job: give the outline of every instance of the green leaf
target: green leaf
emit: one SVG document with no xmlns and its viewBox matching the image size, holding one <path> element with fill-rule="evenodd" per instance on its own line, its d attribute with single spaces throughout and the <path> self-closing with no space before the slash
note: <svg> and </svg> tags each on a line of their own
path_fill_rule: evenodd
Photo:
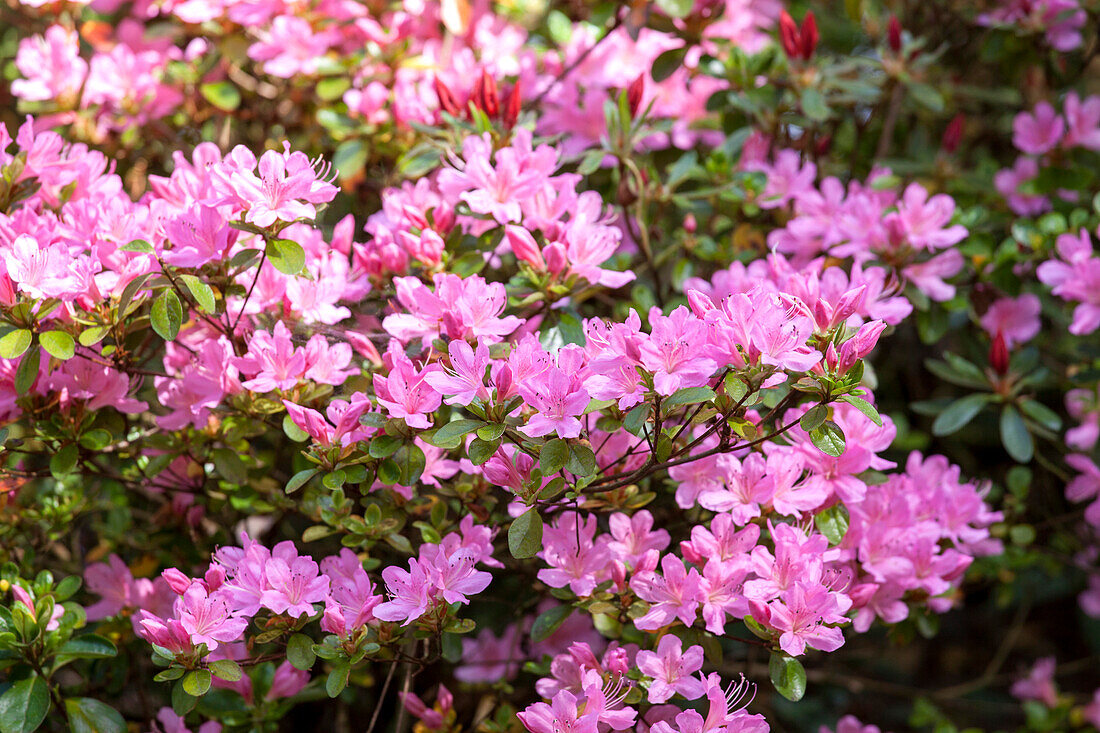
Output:
<svg viewBox="0 0 1100 733">
<path fill-rule="evenodd" d="M 679 48 L 671 49 L 660 54 L 654 61 L 651 67 L 651 76 L 654 82 L 658 83 L 662 82 L 668 78 L 680 68 L 686 55 L 688 49 L 687 45 Z"/>
<path fill-rule="evenodd" d="M 75 341 L 71 335 L 62 331 L 50 331 L 40 334 L 39 340 L 42 346 L 49 354 L 63 361 L 73 358 L 75 354 Z"/>
<path fill-rule="evenodd" d="M 181 716 L 185 715 L 195 707 L 198 698 L 186 692 L 182 682 L 178 682 L 172 689 L 171 698 L 171 705 L 173 710 L 176 714 Z"/>
<path fill-rule="evenodd" d="M 304 671 L 310 670 L 313 666 L 316 659 L 316 655 L 313 650 L 313 643 L 312 639 L 304 634 L 299 633 L 290 637 L 287 646 L 287 660 L 297 669 Z"/>
<path fill-rule="evenodd" d="M 1006 405 L 1001 413 L 1000 426 L 1001 440 L 1006 450 L 1013 459 L 1020 463 L 1027 463 L 1032 459 L 1034 451 L 1034 445 L 1032 437 L 1019 411 L 1012 405 Z"/>
<path fill-rule="evenodd" d="M 1020 401 L 1019 406 L 1024 415 L 1033 420 L 1040 425 L 1051 431 L 1060 431 L 1062 422 L 1058 414 L 1038 401 L 1031 399 Z"/>
<path fill-rule="evenodd" d="M 84 329 L 79 335 L 77 340 L 82 345 L 88 347 L 100 342 L 110 333 L 110 326 L 96 326 Z"/>
<path fill-rule="evenodd" d="M 831 111 L 826 102 L 825 98 L 821 92 L 814 88 L 805 88 L 802 93 L 800 99 L 802 111 L 807 117 L 816 122 L 821 122 L 829 118 Z"/>
<path fill-rule="evenodd" d="M 183 679 L 182 685 L 185 692 L 194 697 L 200 697 L 206 694 L 211 687 L 212 675 L 209 670 L 200 669 L 189 672 Z"/>
<path fill-rule="evenodd" d="M 931 430 L 934 436 L 945 436 L 955 433 L 967 424 L 993 399 L 991 394 L 980 393 L 966 396 L 955 401 L 942 411 L 933 423 Z"/>
<path fill-rule="evenodd" d="M 207 665 L 211 673 L 220 679 L 230 682 L 235 682 L 243 678 L 243 672 L 239 664 L 232 660 L 224 659 L 220 660 L 209 661 Z"/>
<path fill-rule="evenodd" d="M 241 95 L 238 89 L 230 81 L 219 81 L 200 85 L 200 93 L 211 105 L 225 112 L 230 112 L 238 108 L 241 102 Z"/>
<path fill-rule="evenodd" d="M 397 437 L 381 434 L 372 439 L 368 447 L 368 454 L 374 458 L 385 458 L 394 454 L 403 445 L 403 440 Z"/>
<path fill-rule="evenodd" d="M 511 555 L 518 559 L 530 558 L 536 555 L 542 546 L 543 522 L 536 509 L 532 508 L 514 520 L 509 528 L 508 535 L 508 544 Z"/>
<path fill-rule="evenodd" d="M 807 432 L 811 432 L 821 426 L 828 417 L 828 408 L 822 404 L 817 404 L 812 407 L 800 418 L 799 423 L 800 427 Z"/>
<path fill-rule="evenodd" d="M 349 139 L 340 144 L 333 154 L 332 163 L 341 179 L 346 179 L 362 172 L 366 165 L 369 154 L 369 149 L 363 141 L 355 139 Z"/>
<path fill-rule="evenodd" d="M 60 647 L 57 654 L 58 658 L 71 659 L 82 659 L 111 658 L 117 655 L 117 649 L 114 643 L 104 637 L 89 633 L 71 639 Z"/>
<path fill-rule="evenodd" d="M 565 468 L 576 476 L 583 477 L 595 474 L 597 467 L 595 456 L 591 448 L 582 444 L 574 444 L 569 446 L 569 456 Z"/>
<path fill-rule="evenodd" d="M 150 315 L 152 328 L 160 337 L 167 341 L 171 341 L 175 339 L 182 325 L 183 315 L 182 305 L 176 293 L 172 290 L 165 290 L 157 297 L 152 306 Z"/>
<path fill-rule="evenodd" d="M 157 682 L 172 681 L 176 680 L 183 676 L 186 670 L 182 667 L 174 666 L 164 670 L 156 674 L 153 679 Z"/>
<path fill-rule="evenodd" d="M 215 313 L 216 307 L 215 295 L 210 286 L 196 276 L 188 274 L 183 274 L 180 278 L 201 310 L 211 314 Z"/>
<path fill-rule="evenodd" d="M 540 451 L 539 458 L 539 464 L 542 475 L 545 477 L 551 476 L 559 471 L 564 467 L 569 454 L 569 445 L 563 440 L 555 438 L 547 442 Z"/>
<path fill-rule="evenodd" d="M 59 480 L 71 474 L 75 468 L 79 457 L 79 450 L 77 445 L 71 443 L 66 445 L 56 452 L 51 458 L 49 464 L 49 469 L 53 477 Z"/>
<path fill-rule="evenodd" d="M 325 686 L 327 694 L 331 698 L 337 697 L 346 686 L 350 672 L 350 665 L 346 663 L 340 663 L 329 673 Z"/>
<path fill-rule="evenodd" d="M 475 465 L 482 465 L 488 461 L 493 455 L 499 446 L 499 441 L 487 441 L 478 437 L 471 441 L 468 448 L 467 454 L 470 461 Z"/>
<path fill-rule="evenodd" d="M 572 606 L 566 605 L 558 605 L 539 615 L 533 624 L 530 637 L 532 642 L 537 643 L 542 642 L 550 636 L 561 626 L 574 610 Z"/>
<path fill-rule="evenodd" d="M 33 335 L 31 331 L 27 329 L 17 329 L 9 332 L 0 338 L 0 357 L 7 359 L 15 359 L 22 355 L 29 347 L 33 339 Z"/>
<path fill-rule="evenodd" d="M 934 112 L 939 113 L 943 111 L 945 106 L 944 98 L 940 92 L 931 85 L 923 83 L 912 83 L 907 87 L 910 94 L 917 103 Z"/>
<path fill-rule="evenodd" d="M 113 437 L 108 430 L 101 428 L 96 428 L 82 434 L 79 438 L 79 444 L 89 450 L 96 451 L 102 450 L 112 443 Z"/>
<path fill-rule="evenodd" d="M 121 714 L 114 708 L 98 700 L 84 697 L 85 698 L 69 698 L 65 700 L 65 709 L 72 733 L 123 733 L 127 730 L 125 721 Z"/>
<path fill-rule="evenodd" d="M 702 402 L 707 402 L 714 399 L 716 395 L 714 391 L 708 387 L 690 387 L 678 390 L 663 400 L 662 405 L 666 407 L 694 404 Z"/>
<path fill-rule="evenodd" d="M 82 586 L 83 582 L 82 577 L 73 575 L 66 577 L 59 582 L 53 594 L 55 598 L 59 603 L 69 599 Z"/>
<path fill-rule="evenodd" d="M 483 420 L 461 419 L 447 423 L 438 429 L 426 442 L 437 447 L 448 449 L 454 448 L 461 444 L 463 436 L 486 424 Z"/>
<path fill-rule="evenodd" d="M 45 718 L 50 706 L 50 700 L 47 684 L 41 677 L 35 676 L 15 682 L 0 698 L 0 733 L 28 733 L 38 728 Z"/>
<path fill-rule="evenodd" d="M 833 457 L 840 457 L 845 452 L 845 437 L 841 428 L 831 420 L 827 420 L 820 426 L 809 433 L 812 443 L 821 451 Z"/>
<path fill-rule="evenodd" d="M 832 546 L 840 545 L 849 527 L 849 516 L 846 507 L 842 504 L 836 504 L 820 512 L 815 517 L 814 522 L 816 527 L 829 541 Z"/>
<path fill-rule="evenodd" d="M 506 429 L 506 425 L 497 423 L 483 426 L 477 430 L 478 437 L 485 441 L 491 442 L 501 438 Z"/>
<path fill-rule="evenodd" d="M 119 250 L 124 252 L 147 253 L 152 253 L 155 251 L 152 245 L 148 241 L 139 239 L 138 240 L 134 240 L 120 247 Z"/>
<path fill-rule="evenodd" d="M 301 245 L 289 239 L 273 239 L 268 242 L 267 249 L 267 258 L 277 270 L 288 275 L 297 275 L 305 265 L 305 252 Z"/>
<path fill-rule="evenodd" d="M 28 350 L 23 356 L 16 371 L 14 382 L 15 394 L 20 395 L 28 393 L 31 389 L 38 377 L 41 360 L 41 354 L 40 349 L 34 348 Z"/>
<path fill-rule="evenodd" d="M 855 407 L 872 421 L 875 425 L 880 426 L 883 424 L 881 416 L 875 406 L 861 397 L 849 394 L 840 396 L 837 400 L 845 402 Z"/>
<path fill-rule="evenodd" d="M 219 448 L 211 451 L 211 459 L 218 474 L 227 481 L 233 484 L 241 485 L 248 482 L 248 469 L 236 452 L 227 448 Z"/>
<path fill-rule="evenodd" d="M 801 663 L 796 659 L 786 654 L 779 652 L 773 652 L 769 661 L 769 676 L 776 690 L 784 697 L 793 702 L 797 702 L 804 696 L 806 689 L 806 673 Z"/>
<path fill-rule="evenodd" d="M 295 474 L 286 484 L 285 491 L 288 494 L 294 493 L 306 485 L 310 479 L 318 473 L 318 469 L 306 469 Z"/>
<path fill-rule="evenodd" d="M 694 0 L 656 0 L 656 5 L 664 12 L 668 15 L 674 18 L 682 18 L 687 16 L 691 12 L 694 5 Z"/>
</svg>

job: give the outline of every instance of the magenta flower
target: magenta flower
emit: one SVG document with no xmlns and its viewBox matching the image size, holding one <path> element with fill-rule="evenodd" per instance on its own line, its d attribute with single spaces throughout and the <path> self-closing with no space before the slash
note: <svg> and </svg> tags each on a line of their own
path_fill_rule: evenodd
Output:
<svg viewBox="0 0 1100 733">
<path fill-rule="evenodd" d="M 1044 101 L 1037 104 L 1031 113 L 1021 112 L 1015 117 L 1013 124 L 1013 141 L 1017 148 L 1023 152 L 1034 155 L 1040 155 L 1051 150 L 1059 144 L 1065 131 L 1065 121 L 1058 115 L 1050 104 Z"/>
<path fill-rule="evenodd" d="M 1008 348 L 1027 342 L 1038 334 L 1041 326 L 1039 316 L 1042 303 L 1037 295 L 1026 293 L 1017 298 L 1003 297 L 994 302 L 980 319 L 981 327 L 993 338 L 999 333 L 1003 335 Z"/>
<path fill-rule="evenodd" d="M 579 416 L 583 414 L 590 401 L 590 397 L 576 374 L 570 374 L 556 366 L 552 366 L 530 380 L 519 385 L 520 394 L 536 412 L 519 431 L 530 437 L 538 437 L 554 432 L 560 438 L 574 438 L 580 435 L 581 427 Z"/>
<path fill-rule="evenodd" d="M 272 558 L 267 562 L 264 569 L 268 588 L 262 593 L 261 603 L 277 614 L 286 614 L 294 618 L 298 618 L 303 615 L 312 615 L 314 611 L 313 604 L 325 601 L 329 593 L 329 578 L 319 573 L 318 565 L 309 557 L 299 557 L 293 544 L 288 541 L 275 546 Z"/>
<path fill-rule="evenodd" d="M 1036 700 L 1051 708 L 1058 706 L 1058 693 L 1054 681 L 1054 675 L 1056 668 L 1056 657 L 1045 657 L 1038 660 L 1029 671 L 1026 677 L 1018 680 L 1013 684 L 1010 691 L 1013 696 L 1022 700 Z"/>
<path fill-rule="evenodd" d="M 648 700 L 652 703 L 663 703 L 678 693 L 689 701 L 704 695 L 704 686 L 700 679 L 692 676 L 702 668 L 704 655 L 702 646 L 692 646 L 685 653 L 680 639 L 674 635 L 669 634 L 662 637 L 655 652 L 645 650 L 639 651 L 636 660 L 636 665 L 641 672 L 652 679 L 648 689 Z"/>
<path fill-rule="evenodd" d="M 194 582 L 176 603 L 175 612 L 183 629 L 188 633 L 193 644 L 205 644 L 210 651 L 218 648 L 219 644 L 236 641 L 241 637 L 248 625 L 248 619 L 234 614 L 231 598 L 227 591 L 220 590 L 209 594 L 202 582 Z"/>
<path fill-rule="evenodd" d="M 432 602 L 429 592 L 432 587 L 425 568 L 416 558 L 409 559 L 409 571 L 393 566 L 385 568 L 381 573 L 391 600 L 380 604 L 374 610 L 374 615 L 384 621 L 402 621 L 402 626 L 409 624 L 422 616 L 429 608 Z"/>
<path fill-rule="evenodd" d="M 695 568 L 686 571 L 683 561 L 671 554 L 666 554 L 661 560 L 662 575 L 650 570 L 638 572 L 631 578 L 630 585 L 639 598 L 652 604 L 648 612 L 634 622 L 637 628 L 644 631 L 655 631 L 677 619 L 690 628 L 695 622 L 702 597 L 701 577 Z"/>
<path fill-rule="evenodd" d="M 253 392 L 263 393 L 279 390 L 290 390 L 303 378 L 306 368 L 305 354 L 294 346 L 289 330 L 283 321 L 277 321 L 272 334 L 265 331 L 256 331 L 250 339 L 248 352 L 244 356 L 235 358 L 232 363 L 244 374 L 254 374 L 254 377 L 241 383 L 244 387 Z"/>
<path fill-rule="evenodd" d="M 490 363 L 489 348 L 483 341 L 479 340 L 476 351 L 465 341 L 454 340 L 449 343 L 448 354 L 451 368 L 434 371 L 425 375 L 424 380 L 438 395 L 446 395 L 445 403 L 452 405 L 469 405 L 474 399 L 489 400 L 490 396 L 485 384 L 485 375 Z"/>
<path fill-rule="evenodd" d="M 707 330 L 705 322 L 693 315 L 687 307 L 679 306 L 668 317 L 662 316 L 657 308 L 650 312 L 651 336 L 641 344 L 641 362 L 654 376 L 654 387 L 658 394 L 667 396 L 682 388 L 706 385 L 716 368 L 716 361 L 706 356 Z"/>
</svg>

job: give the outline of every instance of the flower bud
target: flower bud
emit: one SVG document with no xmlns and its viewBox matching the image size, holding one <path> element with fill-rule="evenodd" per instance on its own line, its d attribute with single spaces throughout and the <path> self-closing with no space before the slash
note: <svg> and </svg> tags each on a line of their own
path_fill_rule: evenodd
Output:
<svg viewBox="0 0 1100 733">
<path fill-rule="evenodd" d="M 943 135 L 942 142 L 943 151 L 949 154 L 953 154 L 957 149 L 962 140 L 965 124 L 965 116 L 960 113 L 955 116 L 948 124 Z"/>
<path fill-rule="evenodd" d="M 1009 354 L 1006 341 L 1002 331 L 998 331 L 992 343 L 989 354 L 989 364 L 998 375 L 1003 376 L 1008 373 L 1009 365 Z"/>
<path fill-rule="evenodd" d="M 607 651 L 605 658 L 606 669 L 613 674 L 624 675 L 630 671 L 631 667 L 626 649 L 619 647 Z"/>
<path fill-rule="evenodd" d="M 683 224 L 683 228 L 688 234 L 692 234 L 696 233 L 698 227 L 696 218 L 693 213 L 689 213 L 684 217 Z"/>
<path fill-rule="evenodd" d="M 546 246 L 543 253 L 548 271 L 555 276 L 561 273 L 565 268 L 567 264 L 567 260 L 565 247 L 560 242 L 553 242 Z"/>
<path fill-rule="evenodd" d="M 521 108 L 521 84 L 518 78 L 508 96 L 505 104 L 505 108 L 502 116 L 502 120 L 506 127 L 510 129 L 517 123 Z"/>
<path fill-rule="evenodd" d="M 627 90 L 627 99 L 630 112 L 632 118 L 636 118 L 644 95 L 645 87 L 645 73 L 643 72 L 630 84 Z"/>
<path fill-rule="evenodd" d="M 500 110 L 499 96 L 495 79 L 489 74 L 488 70 L 483 69 L 482 74 L 477 86 L 475 93 L 475 104 L 491 118 L 496 117 Z"/>
<path fill-rule="evenodd" d="M 528 230 L 522 227 L 508 224 L 505 228 L 505 239 L 517 258 L 529 264 L 535 269 L 541 271 L 546 269 L 546 263 L 536 242 Z"/>
<path fill-rule="evenodd" d="M 445 112 L 453 116 L 457 116 L 462 111 L 452 91 L 440 80 L 438 76 L 433 77 L 433 87 L 439 101 L 440 109 Z"/>
<path fill-rule="evenodd" d="M 787 11 L 783 10 L 780 16 L 779 23 L 780 39 L 781 45 L 788 58 L 795 59 L 799 58 L 801 51 L 801 40 L 797 24 Z"/>
<path fill-rule="evenodd" d="M 815 17 L 812 11 L 808 11 L 804 19 L 801 28 L 801 55 L 804 60 L 810 60 L 813 56 L 819 40 L 819 34 Z"/>
<path fill-rule="evenodd" d="M 181 595 L 191 586 L 191 579 L 176 568 L 168 568 L 162 572 L 161 576 L 175 593 Z"/>
<path fill-rule="evenodd" d="M 888 24 L 887 39 L 890 49 L 895 53 L 900 53 L 902 46 L 902 30 L 900 22 L 896 15 L 890 17 Z"/>
</svg>

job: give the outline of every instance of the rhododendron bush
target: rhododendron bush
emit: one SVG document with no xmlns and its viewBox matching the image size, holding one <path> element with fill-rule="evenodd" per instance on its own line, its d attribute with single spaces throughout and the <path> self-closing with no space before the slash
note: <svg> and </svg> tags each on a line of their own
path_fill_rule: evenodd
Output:
<svg viewBox="0 0 1100 733">
<path fill-rule="evenodd" d="M 341 0 L 11 0 L 0 12 L 5 75 L 0 140 L 0 732 L 289 730 L 760 733 L 770 730 L 1092 730 L 1100 725 L 1100 466 L 1100 178 L 1096 0 L 791 2 L 773 0 L 636 0 L 630 3 Z"/>
</svg>

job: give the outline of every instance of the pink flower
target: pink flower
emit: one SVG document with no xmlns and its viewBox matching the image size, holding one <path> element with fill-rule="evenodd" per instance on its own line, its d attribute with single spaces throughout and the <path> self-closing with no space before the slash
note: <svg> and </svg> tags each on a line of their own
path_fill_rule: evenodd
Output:
<svg viewBox="0 0 1100 733">
<path fill-rule="evenodd" d="M 224 217 L 217 208 L 200 204 L 194 209 L 187 210 L 165 223 L 165 234 L 172 248 L 163 251 L 163 260 L 174 267 L 196 268 L 225 255 L 231 245 L 236 242 L 237 232 L 228 226 Z"/>
<path fill-rule="evenodd" d="M 784 591 L 779 598 L 766 606 L 756 601 L 750 601 L 753 617 L 762 624 L 780 631 L 780 649 L 793 656 L 804 654 L 807 645 L 822 651 L 833 651 L 843 645 L 844 639 L 840 629 L 827 625 L 847 622 L 843 612 L 847 609 L 839 603 L 836 596 L 821 585 L 796 581 L 789 590 Z"/>
<path fill-rule="evenodd" d="M 1020 151 L 1030 154 L 1041 155 L 1056 147 L 1061 140 L 1065 130 L 1065 121 L 1058 115 L 1050 104 L 1044 101 L 1039 103 L 1031 113 L 1021 112 L 1015 117 L 1013 124 L 1013 142 Z"/>
<path fill-rule="evenodd" d="M 220 165 L 225 183 L 221 186 L 227 201 L 239 204 L 246 210 L 245 220 L 260 227 L 269 227 L 278 220 L 290 222 L 300 218 L 311 219 L 317 214 L 313 204 L 330 201 L 336 195 L 336 188 L 319 178 L 313 165 L 303 153 L 297 151 L 290 153 L 288 143 L 283 153 L 271 150 L 266 151 L 259 160 L 259 177 L 253 171 L 255 160 L 250 151 L 239 146 Z"/>
<path fill-rule="evenodd" d="M 128 567 L 116 554 L 111 554 L 107 563 L 97 563 L 87 566 L 84 573 L 85 584 L 88 590 L 101 596 L 100 601 L 86 608 L 86 616 L 89 621 L 96 621 L 116 615 L 132 604 L 131 595 L 131 588 L 134 579 Z"/>
<path fill-rule="evenodd" d="M 203 583 L 195 581 L 176 603 L 175 612 L 183 629 L 188 633 L 193 644 L 205 644 L 210 651 L 218 648 L 219 644 L 237 641 L 248 626 L 248 619 L 234 614 L 230 596 L 224 589 L 209 593 Z"/>
<path fill-rule="evenodd" d="M 1018 680 L 1013 684 L 1010 691 L 1012 695 L 1022 700 L 1036 700 L 1051 708 L 1058 706 L 1058 693 L 1053 680 L 1056 667 L 1056 661 L 1054 657 L 1045 657 L 1038 660 L 1031 669 L 1026 677 Z"/>
<path fill-rule="evenodd" d="M 578 379 L 576 374 L 570 374 L 555 365 L 528 381 L 519 385 L 520 393 L 526 401 L 536 412 L 519 431 L 530 437 L 539 437 L 554 432 L 560 438 L 574 438 L 580 435 L 581 423 L 578 417 L 583 414 L 590 401 L 590 396 Z"/>
<path fill-rule="evenodd" d="M 317 563 L 307 556 L 299 556 L 293 542 L 287 541 L 275 546 L 271 557 L 263 567 L 267 586 L 261 596 L 261 604 L 277 614 L 286 614 L 294 618 L 304 615 L 313 615 L 315 603 L 324 602 L 329 594 L 329 578 L 320 573 Z"/>
<path fill-rule="evenodd" d="M 630 581 L 630 586 L 639 598 L 652 604 L 648 612 L 634 622 L 637 628 L 644 631 L 655 631 L 677 619 L 690 628 L 695 622 L 702 595 L 701 586 L 701 577 L 695 567 L 687 571 L 682 561 L 674 555 L 668 554 L 661 559 L 662 575 L 650 570 L 636 573 Z"/>
<path fill-rule="evenodd" d="M 275 700 L 292 697 L 302 690 L 308 683 L 310 679 L 310 672 L 297 669 L 286 660 L 276 668 L 270 688 L 265 697 L 266 700 Z"/>
<path fill-rule="evenodd" d="M 305 354 L 294 346 L 289 330 L 283 321 L 278 321 L 275 325 L 273 333 L 262 331 L 255 332 L 249 341 L 249 351 L 243 356 L 232 359 L 234 364 L 243 374 L 255 374 L 256 376 L 241 384 L 252 392 L 264 393 L 279 390 L 290 390 L 303 378 L 306 368 Z"/>
<path fill-rule="evenodd" d="M 309 76 L 315 73 L 321 61 L 335 39 L 330 32 L 315 32 L 309 22 L 302 18 L 289 15 L 280 15 L 272 20 L 268 27 L 257 32 L 258 41 L 249 47 L 247 56 L 262 63 L 263 72 L 273 76 L 288 79 L 301 75 Z"/>
<path fill-rule="evenodd" d="M 448 404 L 468 405 L 476 399 L 489 401 L 490 396 L 485 384 L 485 375 L 490 363 L 489 347 L 479 339 L 476 351 L 465 341 L 451 341 L 448 348 L 450 368 L 437 370 L 426 375 L 424 379 L 437 394 L 447 396 L 444 401 Z"/>
<path fill-rule="evenodd" d="M 696 699 L 704 694 L 704 687 L 702 681 L 692 676 L 702 668 L 704 654 L 702 646 L 692 646 L 685 653 L 682 649 L 682 642 L 678 637 L 669 634 L 662 637 L 655 652 L 645 650 L 638 652 L 636 663 L 639 670 L 648 677 L 653 679 L 648 690 L 648 700 L 652 703 L 663 703 L 678 693 L 688 700 Z"/>
<path fill-rule="evenodd" d="M 1039 317 L 1041 306 L 1039 296 L 1032 294 L 1024 294 L 1016 298 L 1001 298 L 994 302 L 980 319 L 981 327 L 993 338 L 998 333 L 1003 333 L 1008 348 L 1027 342 L 1038 334 L 1041 326 Z"/>
<path fill-rule="evenodd" d="M 5 255 L 8 277 L 17 285 L 19 290 L 32 298 L 59 298 L 67 300 L 76 294 L 78 283 L 72 272 L 72 260 L 66 249 L 59 245 L 41 246 L 35 238 L 26 234 L 21 234 L 14 239 Z"/>
<path fill-rule="evenodd" d="M 948 226 L 955 209 L 955 201 L 947 194 L 939 194 L 929 197 L 927 190 L 916 183 L 911 183 L 906 189 L 897 206 L 897 219 L 910 245 L 917 249 L 932 251 L 946 248 L 958 243 L 967 236 L 967 229 L 960 225 Z"/>
<path fill-rule="evenodd" d="M 1076 93 L 1071 91 L 1066 97 L 1064 104 L 1064 111 L 1067 123 L 1067 132 L 1061 144 L 1068 149 L 1077 146 L 1100 152 L 1100 97 L 1090 96 L 1082 101 Z"/>
<path fill-rule="evenodd" d="M 431 386 L 428 378 L 438 373 L 439 367 L 432 365 L 418 371 L 401 348 L 399 343 L 396 339 L 391 342 L 384 359 L 389 367 L 389 374 L 385 376 L 377 372 L 373 376 L 377 403 L 384 408 L 391 417 L 404 419 L 409 426 L 422 429 L 430 427 L 431 423 L 427 415 L 438 409 L 441 403 L 441 397 Z"/>
<path fill-rule="evenodd" d="M 51 25 L 42 36 L 25 37 L 20 41 L 15 61 L 16 66 L 24 78 L 11 81 L 11 91 L 15 96 L 28 101 L 44 101 L 55 100 L 64 105 L 75 101 L 87 72 L 88 64 L 80 56 L 79 37 L 75 29 L 68 29 L 60 25 Z"/>
<path fill-rule="evenodd" d="M 563 690 L 555 694 L 550 704 L 539 702 L 531 705 L 516 715 L 527 730 L 533 733 L 560 733 L 565 730 L 574 733 L 598 733 L 598 715 L 596 711 L 580 713 L 577 704 L 577 697 L 568 691 Z"/>
<path fill-rule="evenodd" d="M 682 388 L 706 385 L 716 369 L 716 361 L 706 356 L 707 328 L 705 323 L 684 306 L 679 306 L 667 317 L 663 316 L 658 309 L 653 309 L 650 314 L 652 333 L 641 345 L 641 363 L 654 374 L 654 387 L 658 394 L 667 396 Z"/>
</svg>

